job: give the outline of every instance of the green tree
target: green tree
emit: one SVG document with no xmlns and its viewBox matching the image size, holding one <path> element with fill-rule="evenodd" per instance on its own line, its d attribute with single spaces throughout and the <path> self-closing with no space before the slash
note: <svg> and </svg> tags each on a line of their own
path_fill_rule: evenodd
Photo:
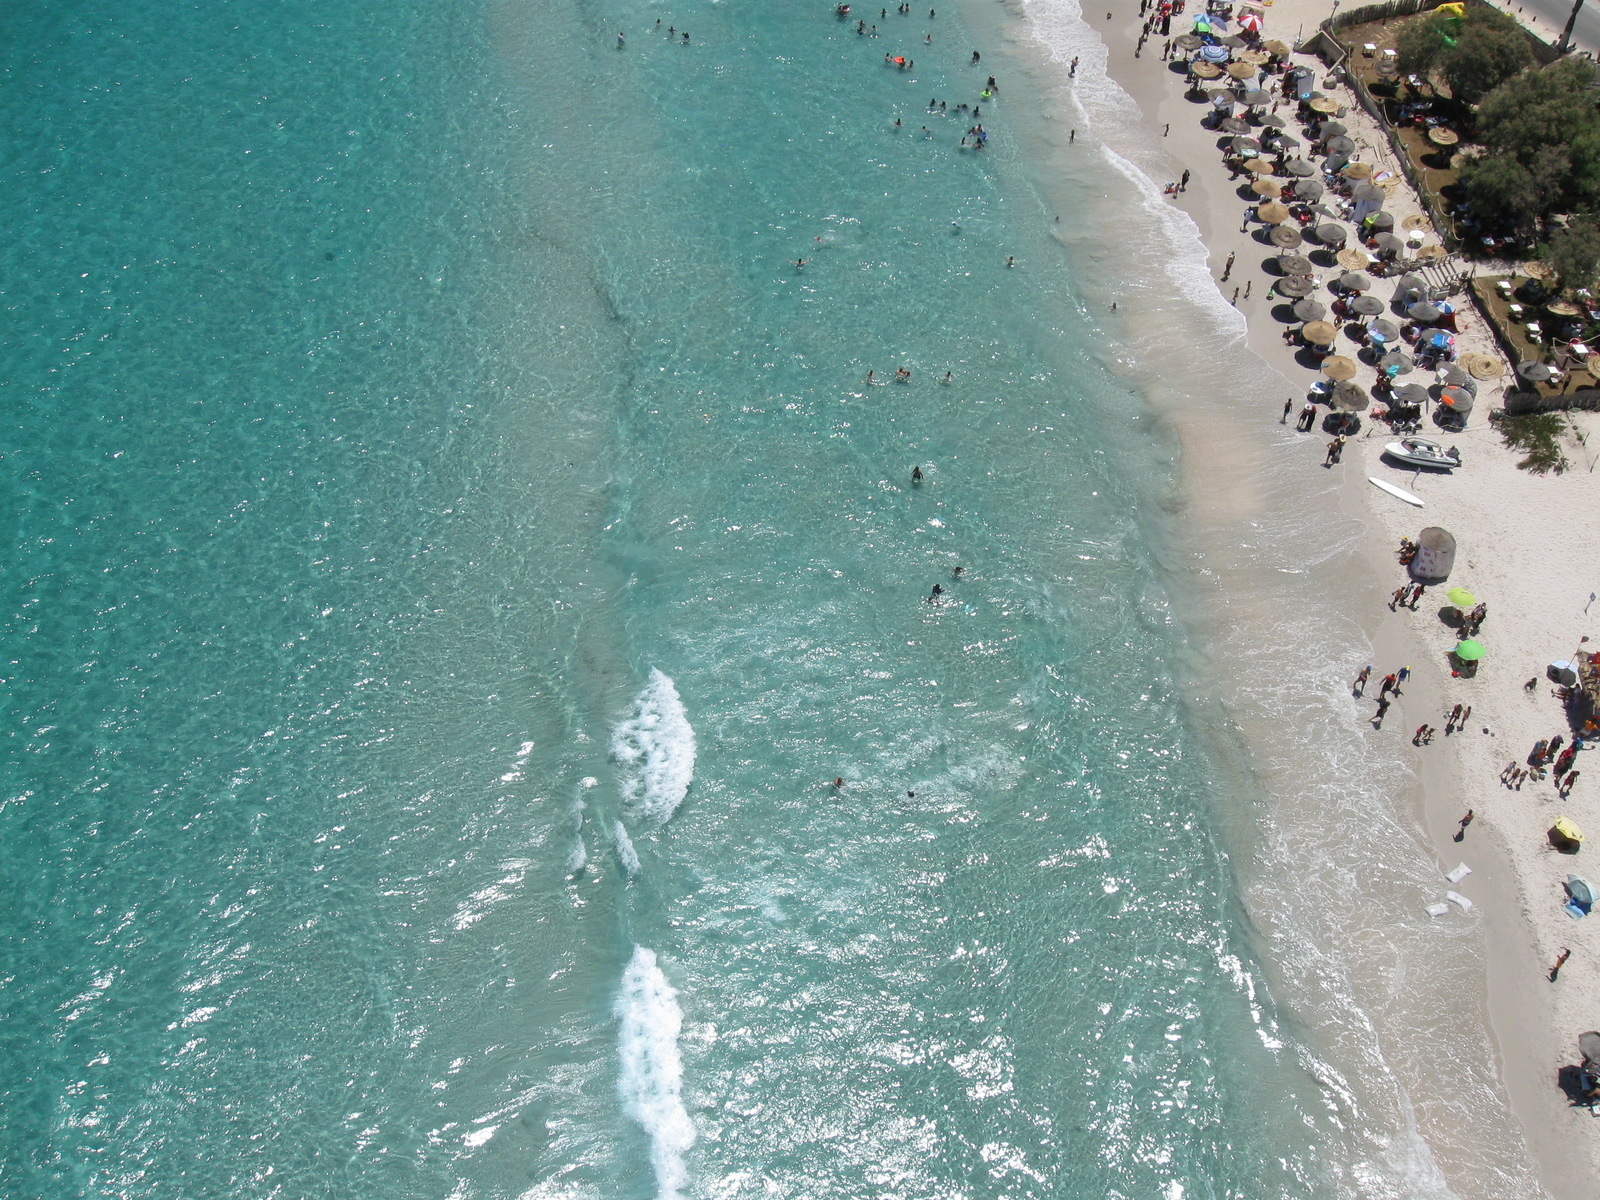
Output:
<svg viewBox="0 0 1600 1200">
<path fill-rule="evenodd" d="M 1407 24 L 1398 36 L 1396 49 L 1401 71 L 1444 80 L 1455 99 L 1474 104 L 1495 87 L 1535 63 L 1527 37 L 1515 21 L 1496 9 L 1486 5 L 1469 8 L 1462 18 L 1437 11 Z"/>
<path fill-rule="evenodd" d="M 1549 240 L 1551 263 L 1565 288 L 1579 288 L 1591 286 L 1600 274 L 1600 231 L 1589 219 L 1579 218 L 1554 233 Z"/>
<path fill-rule="evenodd" d="M 1493 228 L 1507 228 L 1520 232 L 1530 227 L 1543 212 L 1544 197 L 1532 172 L 1510 154 L 1496 154 L 1468 162 L 1460 171 L 1460 185 L 1475 215 Z"/>
<path fill-rule="evenodd" d="M 1397 37 L 1396 48 L 1399 69 L 1404 73 L 1429 76 L 1438 68 L 1453 45 L 1460 20 L 1446 14 L 1435 12 L 1429 15 L 1407 23 Z"/>
<path fill-rule="evenodd" d="M 1541 147 L 1566 144 L 1600 130 L 1600 113 L 1595 104 L 1596 65 L 1574 55 L 1557 60 L 1539 70 L 1527 71 L 1500 84 L 1482 100 L 1478 114 L 1478 138 L 1491 149 L 1512 153 L 1528 165 Z"/>
<path fill-rule="evenodd" d="M 1442 63 L 1442 72 L 1455 99 L 1466 104 L 1476 104 L 1495 88 L 1533 65 L 1535 60 L 1527 38 L 1523 31 L 1497 10 L 1486 7 L 1471 9 L 1459 38 Z"/>
<path fill-rule="evenodd" d="M 1540 215 L 1571 210 L 1590 210 L 1600 207 L 1600 112 L 1595 99 L 1596 68 L 1592 62 L 1574 56 L 1559 60 L 1543 68 L 1523 72 L 1496 87 L 1479 105 L 1478 136 L 1489 151 L 1486 161 L 1508 157 L 1525 169 L 1539 198 L 1537 210 Z M 1503 204 L 1508 193 L 1519 193 L 1514 174 L 1502 169 L 1487 189 Z"/>
</svg>

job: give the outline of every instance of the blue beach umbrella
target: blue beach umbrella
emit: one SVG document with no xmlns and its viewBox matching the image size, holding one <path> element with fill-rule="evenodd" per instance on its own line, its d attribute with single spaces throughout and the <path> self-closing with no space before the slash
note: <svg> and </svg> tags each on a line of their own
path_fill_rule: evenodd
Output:
<svg viewBox="0 0 1600 1200">
<path fill-rule="evenodd" d="M 1205 61 L 1220 64 L 1229 61 L 1230 54 L 1227 48 L 1219 45 L 1208 45 L 1201 48 L 1200 57 Z"/>
</svg>

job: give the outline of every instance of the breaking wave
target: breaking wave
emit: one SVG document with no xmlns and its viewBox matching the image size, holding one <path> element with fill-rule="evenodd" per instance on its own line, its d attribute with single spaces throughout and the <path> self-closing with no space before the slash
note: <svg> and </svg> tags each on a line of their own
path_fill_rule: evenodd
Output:
<svg viewBox="0 0 1600 1200">
<path fill-rule="evenodd" d="M 613 758 L 623 770 L 620 786 L 622 797 L 632 811 L 657 823 L 667 822 L 684 799 L 693 777 L 696 751 L 695 735 L 672 679 L 652 667 L 649 681 L 636 698 L 633 714 L 614 729 L 611 747 Z"/>
<path fill-rule="evenodd" d="M 675 991 L 667 981 L 652 950 L 638 945 L 623 974 L 614 1012 L 619 1022 L 618 1045 L 620 1063 L 618 1090 L 625 1112 L 649 1135 L 658 1200 L 678 1200 L 689 1181 L 683 1155 L 696 1141 L 696 1130 L 681 1100 L 682 1070 L 677 1041 L 683 1019 Z"/>
</svg>

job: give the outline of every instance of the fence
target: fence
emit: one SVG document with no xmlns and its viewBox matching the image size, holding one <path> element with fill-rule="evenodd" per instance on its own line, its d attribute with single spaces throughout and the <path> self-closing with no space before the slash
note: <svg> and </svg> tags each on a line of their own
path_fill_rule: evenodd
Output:
<svg viewBox="0 0 1600 1200">
<path fill-rule="evenodd" d="M 1509 416 L 1537 412 L 1563 411 L 1576 409 L 1593 411 L 1600 410 L 1600 388 L 1586 387 L 1555 395 L 1546 395 L 1530 390 L 1506 391 L 1501 399 L 1504 410 Z"/>
</svg>

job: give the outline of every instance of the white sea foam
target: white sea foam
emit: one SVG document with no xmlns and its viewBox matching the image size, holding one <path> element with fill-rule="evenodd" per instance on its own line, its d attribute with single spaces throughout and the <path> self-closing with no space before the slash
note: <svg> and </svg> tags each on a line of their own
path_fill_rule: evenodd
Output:
<svg viewBox="0 0 1600 1200">
<path fill-rule="evenodd" d="M 614 835 L 617 858 L 625 873 L 630 877 L 636 875 L 640 868 L 640 861 L 629 834 L 621 821 L 615 821 L 614 826 Z"/>
<path fill-rule="evenodd" d="M 623 976 L 613 1011 L 619 1023 L 618 1044 L 620 1063 L 618 1090 L 625 1112 L 649 1135 L 658 1200 L 678 1200 L 689 1182 L 683 1155 L 696 1141 L 696 1130 L 681 1100 L 682 1067 L 677 1043 L 683 1020 L 676 994 L 658 965 L 654 951 L 637 945 Z"/>
<path fill-rule="evenodd" d="M 622 769 L 620 787 L 624 801 L 641 816 L 659 823 L 669 820 L 684 798 L 693 778 L 696 752 L 695 734 L 673 681 L 659 670 L 652 668 L 648 682 L 637 696 L 632 714 L 614 729 L 611 747 L 613 758 Z"/>
</svg>

